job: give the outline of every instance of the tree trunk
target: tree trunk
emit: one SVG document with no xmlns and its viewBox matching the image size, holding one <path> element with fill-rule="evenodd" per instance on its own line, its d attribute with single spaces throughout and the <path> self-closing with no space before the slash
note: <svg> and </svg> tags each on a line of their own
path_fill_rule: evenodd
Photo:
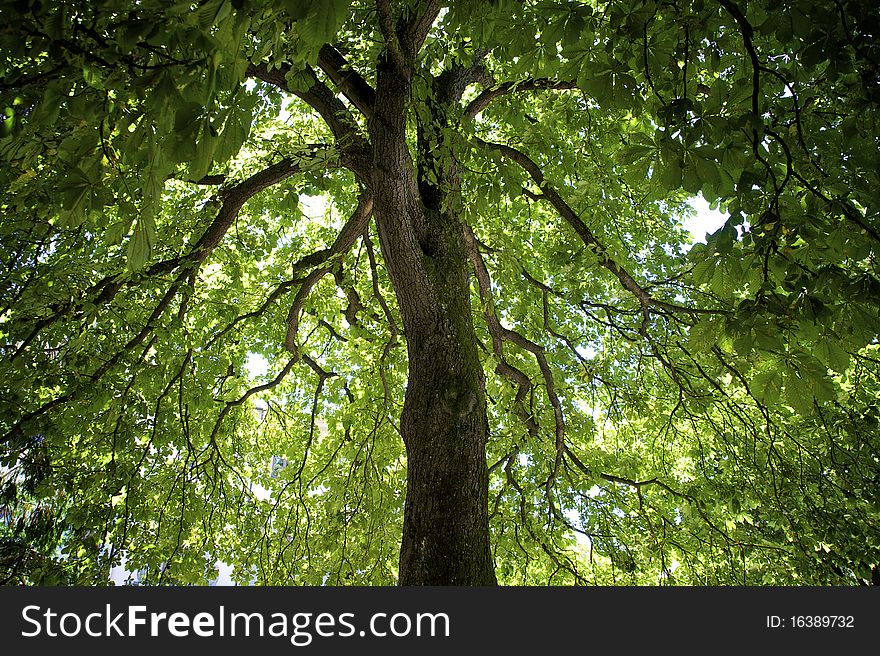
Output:
<svg viewBox="0 0 880 656">
<path fill-rule="evenodd" d="M 488 533 L 488 477 L 485 452 L 488 428 L 484 381 L 471 315 L 467 256 L 460 222 L 449 199 L 450 187 L 420 187 L 406 138 L 406 113 L 411 91 L 408 77 L 385 61 L 378 70 L 375 106 L 369 128 L 373 146 L 373 178 L 374 208 L 382 251 L 401 311 L 408 352 L 409 376 L 400 426 L 407 453 L 407 489 L 399 577 L 400 585 L 492 585 L 496 583 Z M 454 170 L 447 168 L 446 183 L 456 184 Z"/>
</svg>

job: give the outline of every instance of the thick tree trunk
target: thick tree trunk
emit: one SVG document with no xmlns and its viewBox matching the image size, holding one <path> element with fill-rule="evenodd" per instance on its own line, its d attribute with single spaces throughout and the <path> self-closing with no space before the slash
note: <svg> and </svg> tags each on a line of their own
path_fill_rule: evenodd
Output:
<svg viewBox="0 0 880 656">
<path fill-rule="evenodd" d="M 417 182 L 414 164 L 406 140 L 406 109 L 410 93 L 408 78 L 387 64 L 378 71 L 375 107 L 369 128 L 374 150 L 372 187 L 381 246 L 402 314 L 408 353 L 409 374 L 401 425 L 408 461 L 407 491 L 399 575 L 400 585 L 491 585 L 496 583 L 488 533 L 488 477 L 485 456 L 488 427 L 483 373 L 471 317 L 467 259 L 460 222 L 450 208 L 441 209 L 442 194 L 424 194 Z"/>
</svg>

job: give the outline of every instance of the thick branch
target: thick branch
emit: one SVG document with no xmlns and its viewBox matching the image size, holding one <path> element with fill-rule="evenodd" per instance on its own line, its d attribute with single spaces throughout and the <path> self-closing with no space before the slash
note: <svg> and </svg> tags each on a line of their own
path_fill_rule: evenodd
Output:
<svg viewBox="0 0 880 656">
<path fill-rule="evenodd" d="M 218 186 L 223 185 L 226 181 L 226 176 L 222 174 L 217 174 L 213 175 L 207 175 L 198 180 L 188 180 L 186 181 L 197 185 L 210 186 Z"/>
<path fill-rule="evenodd" d="M 466 67 L 456 62 L 435 78 L 434 83 L 434 89 L 440 102 L 444 104 L 458 103 L 467 87 L 472 84 L 478 83 L 483 84 L 492 84 L 491 77 L 478 56 L 477 61 Z"/>
<path fill-rule="evenodd" d="M 402 74 L 408 74 L 410 69 L 403 54 L 398 34 L 395 28 L 393 16 L 389 0 L 377 0 L 376 4 L 379 21 L 380 30 L 384 39 L 389 58 Z"/>
<path fill-rule="evenodd" d="M 327 76 L 342 92 L 345 96 L 367 119 L 371 117 L 375 100 L 375 91 L 357 71 L 353 69 L 340 52 L 330 44 L 325 44 L 319 51 L 317 63 Z"/>
<path fill-rule="evenodd" d="M 428 34 L 442 7 L 442 3 L 432 0 L 428 0 L 424 12 L 420 15 L 415 15 L 403 28 L 401 32 L 403 45 L 414 58 L 422 46 Z"/>
<path fill-rule="evenodd" d="M 305 102 L 317 112 L 328 126 L 336 139 L 343 155 L 342 164 L 349 168 L 366 182 L 369 177 L 369 161 L 367 141 L 359 131 L 355 120 L 347 108 L 326 85 L 317 76 L 310 66 L 302 72 L 311 80 L 311 85 L 307 91 L 292 90 L 287 82 L 286 76 L 292 69 L 287 65 L 270 70 L 266 64 L 251 65 L 247 68 L 247 75 L 273 85 L 285 92 L 296 96 Z"/>
<path fill-rule="evenodd" d="M 465 115 L 473 117 L 482 111 L 493 101 L 499 97 L 515 91 L 560 90 L 577 89 L 577 82 L 572 80 L 564 81 L 541 78 L 515 82 L 505 82 L 493 88 L 484 90 L 473 100 L 467 106 L 464 111 Z"/>
<path fill-rule="evenodd" d="M 246 201 L 258 193 L 279 182 L 301 171 L 300 157 L 295 161 L 291 158 L 286 158 L 252 175 L 247 179 L 225 191 L 222 195 L 223 203 L 215 219 L 195 245 L 187 257 L 201 262 L 219 243 L 231 225 Z"/>
</svg>

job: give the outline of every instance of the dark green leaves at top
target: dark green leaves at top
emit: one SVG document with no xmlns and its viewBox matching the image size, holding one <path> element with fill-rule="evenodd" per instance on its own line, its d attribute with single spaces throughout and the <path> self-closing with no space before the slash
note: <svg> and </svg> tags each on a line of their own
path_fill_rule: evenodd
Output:
<svg viewBox="0 0 880 656">
<path fill-rule="evenodd" d="M 592 96 L 598 104 L 604 108 L 633 108 L 639 105 L 641 92 L 638 82 L 628 69 L 621 62 L 615 61 L 606 62 L 600 61 L 588 61 L 581 69 L 577 77 L 578 86 Z"/>
<path fill-rule="evenodd" d="M 285 10 L 296 22 L 296 32 L 302 42 L 303 47 L 296 53 L 295 58 L 297 62 L 313 62 L 320 47 L 326 43 L 335 41 L 335 36 L 349 14 L 349 8 L 352 0 L 286 0 L 283 4 Z"/>
<path fill-rule="evenodd" d="M 61 207 L 60 222 L 63 227 L 75 227 L 81 223 L 90 209 L 99 204 L 100 194 L 101 168 L 99 164 L 93 160 L 84 162 L 85 169 L 75 166 L 70 168 L 67 174 L 58 184 L 58 189 Z"/>
<path fill-rule="evenodd" d="M 196 12 L 196 18 L 200 27 L 204 29 L 207 29 L 221 22 L 230 15 L 232 8 L 232 3 L 228 0 L 209 0 L 201 5 Z"/>
</svg>

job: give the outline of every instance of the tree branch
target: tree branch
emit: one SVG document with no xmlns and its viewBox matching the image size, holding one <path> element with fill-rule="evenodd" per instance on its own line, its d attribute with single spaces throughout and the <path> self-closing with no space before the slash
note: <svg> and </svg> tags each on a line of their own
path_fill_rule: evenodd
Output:
<svg viewBox="0 0 880 656">
<path fill-rule="evenodd" d="M 749 57 L 752 69 L 752 111 L 756 120 L 760 118 L 760 77 L 761 65 L 752 38 L 754 34 L 754 29 L 738 6 L 730 0 L 718 0 L 719 4 L 732 16 L 739 26 L 745 48 Z M 760 137 L 757 128 L 753 128 L 753 151 L 757 157 Z"/>
<path fill-rule="evenodd" d="M 308 67 L 302 72 L 311 80 L 311 85 L 307 91 L 291 89 L 287 82 L 286 75 L 292 71 L 289 65 L 270 70 L 266 64 L 262 63 L 257 65 L 251 64 L 247 69 L 248 76 L 265 82 L 301 99 L 318 113 L 330 129 L 337 141 L 343 155 L 341 163 L 358 175 L 364 183 L 369 182 L 370 172 L 370 149 L 367 141 L 358 129 L 356 121 L 344 104 L 336 96 L 318 77 L 312 67 Z"/>
<path fill-rule="evenodd" d="M 302 170 L 300 164 L 287 158 L 253 175 L 222 193 L 223 203 L 215 218 L 189 250 L 187 254 L 157 262 L 146 269 L 139 280 L 124 280 L 118 275 L 107 276 L 90 287 L 82 295 L 82 299 L 77 299 L 64 304 L 51 315 L 39 321 L 19 346 L 11 359 L 15 359 L 21 355 L 45 327 L 82 305 L 84 299 L 90 299 L 94 305 L 101 306 L 111 302 L 123 287 L 137 286 L 142 278 L 152 278 L 169 273 L 186 265 L 198 267 L 221 241 L 246 201 L 259 192 Z"/>
<path fill-rule="evenodd" d="M 325 44 L 320 50 L 318 55 L 317 64 L 327 76 L 342 92 L 346 97 L 361 113 L 368 120 L 372 115 L 375 98 L 375 91 L 358 72 L 354 69 L 337 49 L 329 44 Z"/>
<path fill-rule="evenodd" d="M 689 494 L 678 491 L 656 478 L 644 480 L 636 480 L 605 473 L 596 472 L 582 463 L 567 446 L 564 453 L 574 465 L 590 478 L 599 478 L 608 482 L 627 486 L 635 489 L 641 498 L 641 488 L 648 486 L 657 486 L 675 497 L 687 500 L 697 512 L 706 524 L 728 542 L 733 542 L 729 535 L 719 527 L 709 518 L 698 499 Z M 769 545 L 752 545 L 767 548 L 775 548 Z"/>
<path fill-rule="evenodd" d="M 488 148 L 496 150 L 509 159 L 524 169 L 541 190 L 544 196 L 575 231 L 587 247 L 595 253 L 601 266 L 609 270 L 620 280 L 621 284 L 637 298 L 643 307 L 650 305 L 652 300 L 649 294 L 640 287 L 630 275 L 624 269 L 608 256 L 605 249 L 592 232 L 574 211 L 550 184 L 546 182 L 544 175 L 538 165 L 522 152 L 506 145 L 486 142 L 478 138 L 478 143 Z"/>
<path fill-rule="evenodd" d="M 365 230 L 373 209 L 373 201 L 371 195 L 363 194 L 359 200 L 357 208 L 338 235 L 324 260 L 346 253 Z M 310 292 L 323 276 L 332 271 L 332 265 L 327 265 L 314 270 L 304 279 L 295 297 L 287 318 L 287 330 L 284 343 L 285 348 L 293 354 L 297 353 L 296 337 L 299 325 L 300 314 Z"/>
<path fill-rule="evenodd" d="M 548 485 L 557 475 L 563 454 L 565 427 L 561 404 L 555 390 L 555 382 L 544 352 L 544 348 L 528 339 L 516 331 L 503 326 L 495 313 L 491 299 L 491 282 L 487 268 L 477 248 L 476 240 L 470 227 L 465 224 L 463 231 L 468 254 L 475 271 L 481 299 L 485 308 L 485 316 L 493 342 L 493 351 L 500 361 L 495 371 L 513 382 L 518 386 L 516 402 L 522 402 L 532 385 L 528 377 L 522 372 L 506 362 L 503 356 L 503 342 L 508 341 L 531 353 L 535 358 L 544 380 L 548 398 L 554 411 L 556 459 L 553 470 L 548 480 Z M 537 425 L 531 415 L 525 412 L 524 407 L 519 411 L 531 434 L 537 433 Z"/>
<path fill-rule="evenodd" d="M 402 36 L 403 47 L 410 51 L 409 53 L 413 58 L 421 48 L 428 34 L 442 7 L 442 3 L 432 0 L 428 0 L 424 12 L 420 15 L 415 15 L 403 28 L 401 32 Z"/>
<path fill-rule="evenodd" d="M 517 91 L 560 90 L 577 89 L 577 82 L 572 80 L 561 81 L 543 78 L 515 82 L 505 82 L 493 88 L 485 90 L 467 105 L 464 111 L 465 115 L 473 117 L 482 111 L 493 101 L 499 97 Z"/>
<path fill-rule="evenodd" d="M 647 321 L 649 308 L 654 307 L 670 312 L 680 312 L 696 314 L 705 313 L 720 313 L 713 310 L 703 310 L 676 305 L 653 298 L 626 270 L 609 256 L 605 248 L 577 214 L 546 180 L 543 173 L 536 163 L 522 152 L 507 145 L 487 142 L 477 138 L 479 145 L 496 150 L 525 170 L 543 193 L 543 197 L 550 202 L 560 215 L 575 231 L 585 245 L 596 255 L 598 263 L 617 277 L 623 287 L 638 300 Z"/>
<path fill-rule="evenodd" d="M 387 52 L 392 63 L 397 67 L 400 72 L 408 77 L 410 73 L 410 68 L 403 54 L 399 37 L 394 24 L 394 20 L 389 0 L 376 0 L 376 5 L 380 29 L 385 42 Z"/>
</svg>

